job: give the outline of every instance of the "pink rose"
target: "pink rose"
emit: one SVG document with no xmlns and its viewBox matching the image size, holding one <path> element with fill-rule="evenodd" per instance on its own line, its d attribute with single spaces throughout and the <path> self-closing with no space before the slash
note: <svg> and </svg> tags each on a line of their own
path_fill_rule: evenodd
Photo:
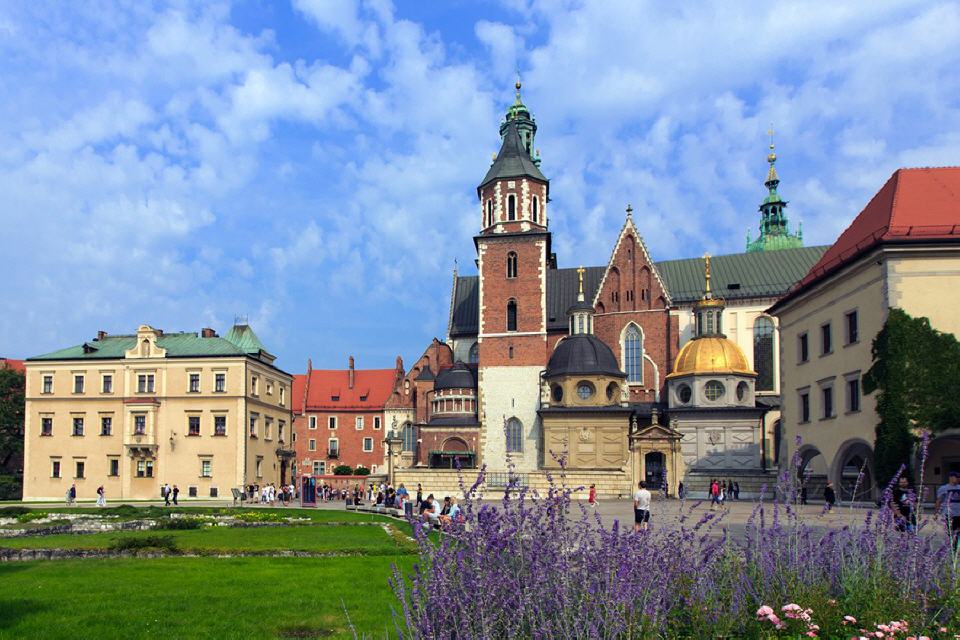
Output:
<svg viewBox="0 0 960 640">
<path fill-rule="evenodd" d="M 764 605 L 757 610 L 756 615 L 761 618 L 765 617 L 774 613 L 772 607 Z"/>
</svg>

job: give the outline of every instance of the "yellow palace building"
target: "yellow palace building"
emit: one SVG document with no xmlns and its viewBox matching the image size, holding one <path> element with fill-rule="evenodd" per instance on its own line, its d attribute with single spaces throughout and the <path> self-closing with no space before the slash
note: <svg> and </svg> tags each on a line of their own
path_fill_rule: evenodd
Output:
<svg viewBox="0 0 960 640">
<path fill-rule="evenodd" d="M 284 483 L 290 480 L 293 457 L 291 399 L 292 376 L 276 367 L 272 357 L 246 323 L 236 323 L 223 338 L 213 331 L 167 333 L 144 324 L 132 335 L 109 335 L 102 331 L 91 341 L 27 360 L 24 469 L 24 500 L 60 500 L 75 483 L 79 500 L 94 498 L 98 487 L 103 486 L 108 500 L 159 498 L 161 485 L 178 486 L 182 499 L 229 497 L 232 489 L 252 484 Z"/>
</svg>

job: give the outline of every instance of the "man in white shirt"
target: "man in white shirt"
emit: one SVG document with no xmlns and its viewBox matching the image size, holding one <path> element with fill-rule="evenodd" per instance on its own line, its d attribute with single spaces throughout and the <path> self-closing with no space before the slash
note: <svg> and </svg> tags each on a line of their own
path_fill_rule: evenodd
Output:
<svg viewBox="0 0 960 640">
<path fill-rule="evenodd" d="M 635 522 L 634 531 L 638 532 L 642 529 L 647 530 L 650 516 L 651 492 L 646 488 L 646 484 L 643 480 L 638 483 L 638 489 L 634 495 L 634 502 Z"/>
</svg>

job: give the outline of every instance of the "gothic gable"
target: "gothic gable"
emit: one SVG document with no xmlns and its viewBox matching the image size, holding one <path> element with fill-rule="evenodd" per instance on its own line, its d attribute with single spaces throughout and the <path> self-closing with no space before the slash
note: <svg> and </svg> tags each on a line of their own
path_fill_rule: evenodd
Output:
<svg viewBox="0 0 960 640">
<path fill-rule="evenodd" d="M 627 218 L 615 244 L 609 261 L 593 301 L 594 307 L 601 313 L 625 311 L 639 311 L 668 308 L 671 303 L 670 296 L 650 255 L 641 236 L 634 223 L 631 215 L 628 210 Z"/>
</svg>

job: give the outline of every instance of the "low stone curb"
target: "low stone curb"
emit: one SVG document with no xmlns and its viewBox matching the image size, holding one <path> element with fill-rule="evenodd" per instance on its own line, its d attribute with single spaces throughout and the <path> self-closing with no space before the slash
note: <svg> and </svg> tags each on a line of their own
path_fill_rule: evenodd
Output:
<svg viewBox="0 0 960 640">
<path fill-rule="evenodd" d="M 76 550 L 56 549 L 8 549 L 0 549 L 0 563 L 41 560 L 111 559 L 124 558 L 150 559 L 157 558 L 233 558 L 256 557 L 285 558 L 327 558 L 373 556 L 390 554 L 371 554 L 360 552 L 320 552 L 298 551 L 252 551 L 223 553 L 219 552 L 201 553 L 196 551 L 177 553 L 162 551 L 117 551 L 102 549 L 80 549 Z"/>
</svg>

